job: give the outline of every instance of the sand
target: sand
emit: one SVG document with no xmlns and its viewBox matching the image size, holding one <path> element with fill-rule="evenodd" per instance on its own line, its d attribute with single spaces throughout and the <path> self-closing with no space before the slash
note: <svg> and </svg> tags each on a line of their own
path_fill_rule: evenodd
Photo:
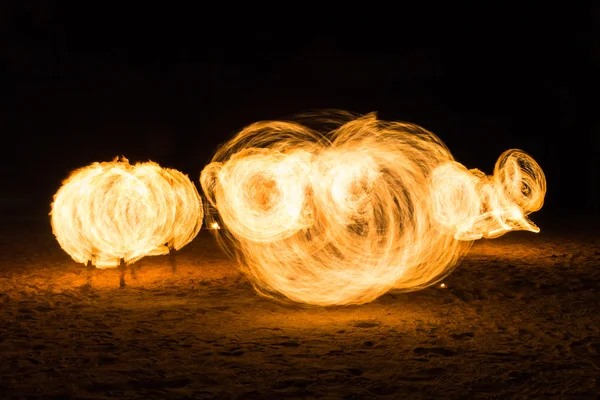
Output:
<svg viewBox="0 0 600 400">
<path fill-rule="evenodd" d="M 118 270 L 95 270 L 89 273 L 60 250 L 46 223 L 11 223 L 0 235 L 0 399 L 397 399 L 534 398 L 597 399 L 600 392 L 599 236 L 576 235 L 571 232 L 511 233 L 499 239 L 479 241 L 459 266 L 444 282 L 448 287 L 435 286 L 415 293 L 390 293 L 367 305 L 343 307 L 305 307 L 282 304 L 260 297 L 218 248 L 206 230 L 177 254 L 178 270 L 173 273 L 167 256 L 145 258 L 126 275 L 126 288 L 119 288 Z"/>
</svg>

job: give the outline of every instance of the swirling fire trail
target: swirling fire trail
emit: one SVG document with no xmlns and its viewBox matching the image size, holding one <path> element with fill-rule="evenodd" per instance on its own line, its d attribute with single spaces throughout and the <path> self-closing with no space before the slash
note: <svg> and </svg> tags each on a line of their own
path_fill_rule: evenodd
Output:
<svg viewBox="0 0 600 400">
<path fill-rule="evenodd" d="M 178 250 L 194 239 L 201 227 L 203 215 L 201 199 L 195 186 L 186 175 L 176 170 L 164 168 L 153 162 L 140 163 L 132 165 L 124 158 L 109 162 L 95 163 L 75 171 L 66 179 L 54 197 L 51 213 L 51 222 L 54 233 L 61 247 L 77 262 L 86 263 L 90 261 L 98 268 L 117 267 L 122 259 L 128 264 L 148 255 L 168 254 L 170 248 Z"/>
<path fill-rule="evenodd" d="M 450 152 L 437 136 L 414 124 L 378 120 L 375 114 L 356 117 L 342 111 L 325 115 L 308 115 L 293 121 L 271 121 L 255 123 L 245 128 L 217 151 L 212 161 L 201 173 L 201 184 L 211 206 L 218 210 L 218 216 L 207 215 L 207 224 L 217 223 L 221 228 L 213 231 L 222 246 L 235 257 L 258 291 L 268 297 L 318 305 L 359 304 L 371 301 L 391 289 L 416 290 L 438 282 L 448 274 L 476 239 L 497 237 L 511 230 L 540 231 L 525 215 L 541 208 L 546 189 L 545 177 L 537 162 L 520 150 L 508 150 L 498 160 L 493 176 L 486 176 L 478 170 L 468 170 L 454 160 Z"/>
</svg>

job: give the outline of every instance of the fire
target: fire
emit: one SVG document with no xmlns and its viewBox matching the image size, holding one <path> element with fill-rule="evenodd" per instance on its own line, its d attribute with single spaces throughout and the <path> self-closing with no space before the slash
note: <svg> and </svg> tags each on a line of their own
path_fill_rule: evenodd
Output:
<svg viewBox="0 0 600 400">
<path fill-rule="evenodd" d="M 168 254 L 170 249 L 178 250 L 195 238 L 201 226 L 203 215 L 201 199 L 195 186 L 186 175 L 176 170 L 164 168 L 153 162 L 138 163 L 132 166 L 125 158 L 116 158 L 111 162 L 95 163 L 75 171 L 68 177 L 55 195 L 51 213 L 51 222 L 54 233 L 61 247 L 76 261 L 84 264 L 89 261 L 98 268 L 118 267 L 121 259 L 128 263 L 132 263 L 147 255 Z"/>
<path fill-rule="evenodd" d="M 460 164 L 453 162 L 440 165 L 433 171 L 430 183 L 434 214 L 437 222 L 458 240 L 475 240 L 483 238 L 495 238 L 513 230 L 525 230 L 538 233 L 540 229 L 526 216 L 542 207 L 546 190 L 546 182 L 544 174 L 537 162 L 527 154 L 519 150 L 508 150 L 502 154 L 496 163 L 493 176 L 487 176 L 478 170 L 468 170 Z"/>
<path fill-rule="evenodd" d="M 378 120 L 375 114 L 357 117 L 341 112 L 324 116 L 315 115 L 291 122 L 276 121 L 258 122 L 245 128 L 217 151 L 212 161 L 201 173 L 201 184 L 211 206 L 218 210 L 223 229 L 214 232 L 220 244 L 235 257 L 258 291 L 264 296 L 318 305 L 362 304 L 373 300 L 391 289 L 415 290 L 440 282 L 469 249 L 473 240 L 485 237 L 496 237 L 511 230 L 524 229 L 537 232 L 538 228 L 524 216 L 542 207 L 545 191 L 545 178 L 537 163 L 523 152 L 513 149 L 501 155 L 492 178 L 476 170 L 470 171 L 454 160 L 450 152 L 437 136 L 414 124 Z"/>
</svg>

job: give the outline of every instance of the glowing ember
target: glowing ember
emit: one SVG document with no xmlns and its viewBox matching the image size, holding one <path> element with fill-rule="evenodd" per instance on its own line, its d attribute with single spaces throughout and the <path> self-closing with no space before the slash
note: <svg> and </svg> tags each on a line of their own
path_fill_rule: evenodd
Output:
<svg viewBox="0 0 600 400">
<path fill-rule="evenodd" d="M 189 243 L 197 234 L 201 226 L 203 213 L 200 197 L 194 185 L 187 176 L 176 170 L 163 168 L 152 162 L 130 165 L 127 159 L 116 159 L 111 162 L 95 163 L 75 171 L 65 181 L 54 197 L 51 214 L 51 222 L 54 233 L 61 247 L 76 261 L 84 264 L 90 261 L 99 268 L 117 267 L 122 259 L 128 264 L 148 255 L 168 254 L 170 248 L 177 250 Z"/>
<path fill-rule="evenodd" d="M 220 244 L 238 260 L 258 291 L 265 296 L 321 305 L 367 303 L 391 289 L 416 290 L 438 282 L 447 275 L 469 248 L 474 238 L 499 236 L 511 229 L 538 230 L 524 215 L 541 207 L 545 191 L 545 177 L 533 160 L 520 151 L 507 152 L 499 159 L 494 177 L 489 178 L 477 171 L 470 171 L 454 161 L 450 152 L 435 135 L 413 124 L 379 121 L 374 114 L 358 117 L 341 112 L 324 116 L 312 116 L 293 122 L 259 122 L 247 127 L 217 151 L 211 163 L 201 173 L 201 184 L 210 204 L 217 209 L 225 229 L 215 232 Z"/>
</svg>

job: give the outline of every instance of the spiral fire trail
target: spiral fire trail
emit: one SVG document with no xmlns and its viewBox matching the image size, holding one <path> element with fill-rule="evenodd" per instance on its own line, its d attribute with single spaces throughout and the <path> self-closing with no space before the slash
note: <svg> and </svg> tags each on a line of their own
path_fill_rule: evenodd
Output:
<svg viewBox="0 0 600 400">
<path fill-rule="evenodd" d="M 194 239 L 201 227 L 203 215 L 202 203 L 196 188 L 186 175 L 176 170 L 164 168 L 153 162 L 140 163 L 132 165 L 124 158 L 109 162 L 95 163 L 75 171 L 68 177 L 55 195 L 51 213 L 51 222 L 54 233 L 61 247 L 77 262 L 84 263 L 90 261 L 98 268 L 118 267 L 121 258 L 128 264 L 148 255 L 168 254 L 170 248 L 178 250 Z"/>
<path fill-rule="evenodd" d="M 201 184 L 210 205 L 218 211 L 218 216 L 207 213 L 207 224 L 217 222 L 223 229 L 213 231 L 226 251 L 235 257 L 258 291 L 268 297 L 318 305 L 359 304 L 371 301 L 391 289 L 416 290 L 437 282 L 448 274 L 470 247 L 473 240 L 483 237 L 495 237 L 514 229 L 539 230 L 525 216 L 541 207 L 546 188 L 544 175 L 535 161 L 521 151 L 512 150 L 503 154 L 496 165 L 494 176 L 488 177 L 476 170 L 470 171 L 454 160 L 450 152 L 437 136 L 414 124 L 378 120 L 375 114 L 356 116 L 341 111 L 325 115 L 309 115 L 290 122 L 278 121 L 258 122 L 245 128 L 217 151 L 212 161 L 201 173 Z"/>
</svg>

